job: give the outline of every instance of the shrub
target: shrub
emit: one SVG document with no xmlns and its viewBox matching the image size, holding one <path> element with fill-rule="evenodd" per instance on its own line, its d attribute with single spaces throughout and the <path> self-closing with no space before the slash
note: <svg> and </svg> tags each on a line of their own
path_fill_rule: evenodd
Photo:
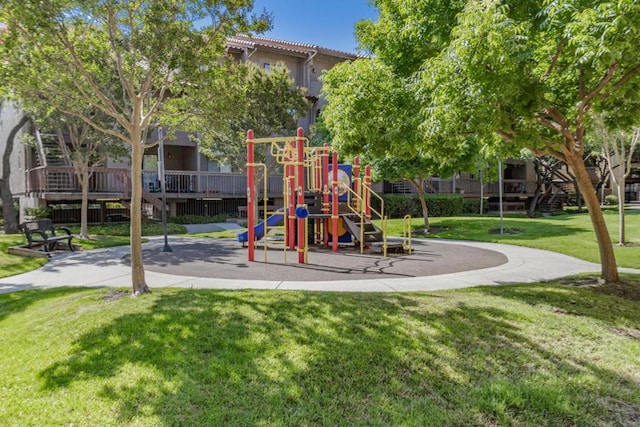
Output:
<svg viewBox="0 0 640 427">
<path fill-rule="evenodd" d="M 192 215 L 183 215 L 169 218 L 168 222 L 179 224 L 199 224 L 216 223 L 225 222 L 230 216 L 227 214 L 220 214 L 214 216 Z"/>
<path fill-rule="evenodd" d="M 49 209 L 46 207 L 27 207 L 25 208 L 24 209 L 24 214 L 27 219 L 34 220 L 47 218 L 49 214 Z"/>
<path fill-rule="evenodd" d="M 467 215 L 469 214 L 473 215 L 477 215 L 481 213 L 480 210 L 480 199 L 463 199 L 462 213 Z M 485 198 L 483 205 L 483 213 L 488 212 L 488 202 Z"/>
<path fill-rule="evenodd" d="M 440 195 L 436 196 L 428 196 L 426 199 L 430 217 L 439 217 L 458 216 L 463 213 L 463 198 L 460 196 L 445 196 Z"/>
<path fill-rule="evenodd" d="M 386 215 L 390 218 L 401 218 L 408 214 L 414 217 L 422 217 L 422 210 L 419 198 L 415 195 L 407 195 L 387 194 L 382 196 L 384 203 Z M 426 202 L 430 217 L 459 216 L 464 212 L 463 207 L 464 202 L 462 197 L 455 195 L 427 195 Z M 372 203 L 374 209 L 379 210 L 380 206 L 379 200 L 373 198 Z M 475 212 L 476 214 L 479 209 L 479 201 Z"/>
<path fill-rule="evenodd" d="M 415 196 L 407 195 L 387 194 L 382 196 L 384 203 L 385 214 L 390 218 L 401 218 L 406 215 L 417 216 L 421 216 L 420 200 Z M 380 209 L 380 204 L 378 198 L 373 198 L 372 201 L 373 208 L 379 211 Z"/>
<path fill-rule="evenodd" d="M 616 195 L 612 194 L 606 196 L 605 197 L 604 201 L 605 205 L 618 205 L 618 198 Z"/>
</svg>

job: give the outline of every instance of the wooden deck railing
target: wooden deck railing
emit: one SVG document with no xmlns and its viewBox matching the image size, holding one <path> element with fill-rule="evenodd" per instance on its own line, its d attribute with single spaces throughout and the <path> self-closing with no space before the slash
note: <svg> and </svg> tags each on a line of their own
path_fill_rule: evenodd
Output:
<svg viewBox="0 0 640 427">
<path fill-rule="evenodd" d="M 63 166 L 44 166 L 28 170 L 26 173 L 27 192 L 34 193 L 50 193 L 63 192 L 68 193 L 81 192 L 81 188 L 73 167 Z M 128 190 L 125 184 L 127 182 L 125 178 L 129 170 L 124 168 L 93 168 L 93 174 L 89 183 L 89 191 L 93 193 L 127 194 Z"/>
<path fill-rule="evenodd" d="M 494 183 L 481 185 L 479 181 L 467 178 L 459 178 L 455 180 L 451 179 L 439 179 L 426 181 L 424 185 L 424 190 L 426 194 L 456 194 L 479 195 L 482 187 L 485 196 L 499 195 L 499 183 Z M 503 193 L 513 196 L 520 196 L 524 197 L 533 194 L 535 187 L 535 181 L 531 181 L 515 179 L 505 179 L 503 182 Z M 384 186 L 384 193 L 416 194 L 416 189 L 411 185 L 407 184 L 400 186 L 399 183 L 393 183 Z"/>
<path fill-rule="evenodd" d="M 246 197 L 246 176 L 242 174 L 165 170 L 166 193 L 171 197 L 188 197 L 192 195 L 207 197 Z M 53 166 L 46 166 L 32 169 L 27 171 L 27 191 L 31 193 L 73 193 L 82 191 L 74 171 L 73 167 Z M 98 193 L 121 194 L 125 197 L 131 191 L 128 187 L 130 170 L 126 168 L 94 168 L 89 187 L 90 193 Z M 160 192 L 160 186 L 157 171 L 148 171 L 143 171 L 143 188 L 153 194 Z M 281 194 L 283 189 L 282 176 L 278 175 L 268 176 L 267 190 L 269 196 Z M 263 191 L 262 184 L 259 189 L 260 195 Z"/>
<path fill-rule="evenodd" d="M 172 198 L 225 197 L 246 198 L 246 175 L 233 173 L 184 171 L 165 170 L 167 196 Z M 27 170 L 27 191 L 34 193 L 80 193 L 80 186 L 72 167 L 56 166 L 47 166 Z M 90 193 L 121 194 L 123 198 L 128 198 L 130 182 L 127 177 L 130 172 L 129 168 L 94 168 L 89 188 Z M 454 180 L 438 180 L 428 181 L 426 189 L 428 193 L 443 194 L 480 194 L 480 182 L 467 178 Z M 504 194 L 525 196 L 533 193 L 536 183 L 530 180 L 504 180 L 503 187 Z M 160 193 L 160 187 L 157 170 L 146 170 L 142 172 L 144 189 L 152 194 Z M 269 197 L 282 195 L 283 189 L 282 175 L 269 175 L 267 189 Z M 497 195 L 499 190 L 498 183 L 484 185 L 484 196 Z M 415 193 L 412 185 L 402 189 L 402 193 Z M 385 186 L 385 193 L 394 193 L 393 186 Z M 259 197 L 263 196 L 263 184 L 257 186 Z"/>
</svg>

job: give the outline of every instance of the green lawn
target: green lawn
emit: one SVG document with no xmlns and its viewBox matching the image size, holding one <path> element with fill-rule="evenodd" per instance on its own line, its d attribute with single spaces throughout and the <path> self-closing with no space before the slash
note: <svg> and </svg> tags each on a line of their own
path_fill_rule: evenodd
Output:
<svg viewBox="0 0 640 427">
<path fill-rule="evenodd" d="M 0 278 L 11 276 L 33 270 L 47 263 L 46 258 L 28 258 L 20 256 L 11 255 L 7 252 L 9 247 L 26 244 L 26 240 L 24 236 L 20 234 L 8 235 L 0 234 Z"/>
<path fill-rule="evenodd" d="M 518 234 L 498 234 L 490 231 L 499 229 L 500 221 L 497 216 L 485 216 L 442 218 L 430 218 L 430 225 L 436 232 L 427 236 L 415 233 L 414 237 L 421 237 L 480 241 L 511 244 L 555 251 L 593 262 L 599 263 L 598 247 L 589 215 L 586 213 L 535 218 L 531 219 L 524 216 L 511 216 L 504 219 L 503 228 L 507 230 L 516 230 Z M 629 245 L 622 247 L 615 245 L 614 249 L 618 265 L 624 267 L 640 268 L 640 210 L 626 210 L 626 240 Z M 607 210 L 605 216 L 612 240 L 617 243 L 618 231 L 618 216 L 616 212 Z M 389 235 L 402 235 L 402 220 L 389 220 Z M 412 221 L 413 229 L 417 230 L 423 227 L 423 218 L 414 218 Z"/>
<path fill-rule="evenodd" d="M 73 289 L 22 292 L 0 295 L 0 425 L 105 425 L 158 426 L 191 425 L 343 425 L 476 425 L 565 426 L 636 425 L 640 422 L 640 277 L 636 277 L 625 298 L 598 292 L 603 289 L 549 283 L 412 294 L 342 294 L 313 292 L 160 290 L 136 299 L 128 298 L 129 290 Z"/>
<path fill-rule="evenodd" d="M 130 289 L 75 289 L 31 290 L 0 295 L 0 425 L 112 425 L 151 426 L 196 425 L 485 425 L 558 426 L 637 425 L 640 417 L 640 276 L 624 276 L 624 283 L 601 287 L 592 277 L 584 276 L 555 282 L 424 293 L 390 294 L 162 289 L 136 299 L 129 298 Z M 443 230 L 428 237 L 493 241 L 553 249 L 588 259 L 598 255 L 588 217 L 583 214 L 533 219 L 507 218 L 504 227 L 519 230 L 519 234 L 497 236 L 488 232 L 499 225 L 496 217 L 433 218 L 432 226 Z M 23 236 L 0 236 L 0 273 L 27 271 L 45 260 L 7 256 L 5 247 L 22 243 Z M 128 243 L 128 227 L 92 230 L 94 246 Z M 640 257 L 638 247 L 616 248 L 620 265 L 636 266 Z M 638 243 L 640 214 L 632 211 L 627 218 L 628 241 Z M 400 235 L 401 221 L 390 221 L 391 234 Z M 615 231 L 616 215 L 606 214 Z M 420 219 L 413 219 L 414 228 L 419 228 Z"/>
</svg>

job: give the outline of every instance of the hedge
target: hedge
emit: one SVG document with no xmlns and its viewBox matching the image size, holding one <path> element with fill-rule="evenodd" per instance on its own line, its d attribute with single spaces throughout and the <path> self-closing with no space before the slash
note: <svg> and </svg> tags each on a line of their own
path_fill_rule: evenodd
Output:
<svg viewBox="0 0 640 427">
<path fill-rule="evenodd" d="M 463 197 L 456 195 L 427 195 L 426 202 L 430 217 L 434 217 L 457 216 L 467 214 L 478 214 L 480 209 L 480 201 L 477 199 L 463 199 Z M 422 217 L 422 210 L 419 198 L 415 195 L 408 195 L 386 194 L 381 196 L 384 200 L 385 212 L 389 218 L 401 218 L 408 214 L 414 217 Z M 371 201 L 374 209 L 379 210 L 380 206 L 379 200 L 375 199 Z M 484 203 L 485 212 L 488 204 Z"/>
<path fill-rule="evenodd" d="M 176 224 L 196 224 L 219 223 L 224 222 L 231 216 L 227 214 L 220 214 L 215 216 L 191 215 L 186 215 L 171 217 L 168 220 L 168 222 Z"/>
</svg>

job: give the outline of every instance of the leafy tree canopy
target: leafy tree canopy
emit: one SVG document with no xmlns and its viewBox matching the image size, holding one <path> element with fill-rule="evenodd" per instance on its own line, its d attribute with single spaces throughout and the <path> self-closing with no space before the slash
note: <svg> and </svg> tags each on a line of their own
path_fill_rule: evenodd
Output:
<svg viewBox="0 0 640 427">
<path fill-rule="evenodd" d="M 633 1 L 607 2 L 569 0 L 549 2 L 469 2 L 457 16 L 456 25 L 451 29 L 450 42 L 436 55 L 426 59 L 418 84 L 422 94 L 430 100 L 423 107 L 425 129 L 431 134 L 446 134 L 472 132 L 484 135 L 498 133 L 505 141 L 564 158 L 566 137 L 582 142 L 589 120 L 587 113 L 590 109 L 606 110 L 612 123 L 622 127 L 630 125 L 636 119 L 640 102 L 639 79 L 640 61 L 634 52 L 640 41 L 640 5 Z"/>
<path fill-rule="evenodd" d="M 377 21 L 362 20 L 356 24 L 356 34 L 359 41 L 365 49 L 372 52 L 383 62 L 394 69 L 394 72 L 401 76 L 407 77 L 419 69 L 425 59 L 434 55 L 449 41 L 451 29 L 455 23 L 455 17 L 463 8 L 466 2 L 462 0 L 445 1 L 439 0 L 372 0 L 371 2 L 379 11 L 379 17 Z"/>
</svg>

